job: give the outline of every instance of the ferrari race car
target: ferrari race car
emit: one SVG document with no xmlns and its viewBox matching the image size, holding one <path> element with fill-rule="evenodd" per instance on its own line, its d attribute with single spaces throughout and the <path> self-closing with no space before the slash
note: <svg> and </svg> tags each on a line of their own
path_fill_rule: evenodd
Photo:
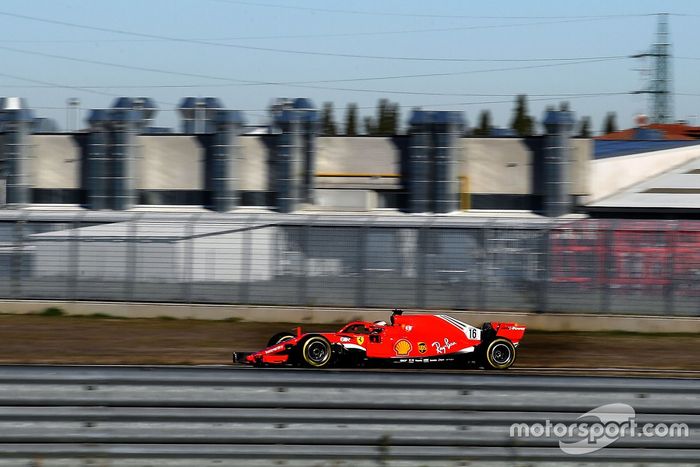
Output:
<svg viewBox="0 0 700 467">
<path fill-rule="evenodd" d="M 461 366 L 471 364 L 490 369 L 506 369 L 513 365 L 516 357 L 516 349 L 525 332 L 525 326 L 515 323 L 491 322 L 484 323 L 481 328 L 473 327 L 447 315 L 415 314 L 404 315 L 401 310 L 394 310 L 389 323 L 381 321 L 374 322 L 356 321 L 350 322 L 337 332 L 321 333 L 303 333 L 300 327 L 294 332 L 282 332 L 275 335 L 269 340 L 267 348 L 257 352 L 234 352 L 233 362 L 258 366 L 289 365 L 317 368 L 383 365 L 423 365 L 427 364 Z"/>
</svg>

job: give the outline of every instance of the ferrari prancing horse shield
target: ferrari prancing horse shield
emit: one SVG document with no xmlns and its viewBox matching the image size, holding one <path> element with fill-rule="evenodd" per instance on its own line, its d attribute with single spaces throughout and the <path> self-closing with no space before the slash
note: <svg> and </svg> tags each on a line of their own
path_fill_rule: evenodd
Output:
<svg viewBox="0 0 700 467">
<path fill-rule="evenodd" d="M 363 336 L 359 336 L 358 335 L 357 340 L 358 345 L 363 345 L 364 341 L 365 340 Z"/>
</svg>

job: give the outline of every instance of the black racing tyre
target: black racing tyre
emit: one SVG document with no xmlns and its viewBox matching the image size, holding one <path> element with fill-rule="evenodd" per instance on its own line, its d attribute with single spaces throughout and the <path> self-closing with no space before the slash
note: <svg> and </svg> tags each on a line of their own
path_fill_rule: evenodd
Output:
<svg viewBox="0 0 700 467">
<path fill-rule="evenodd" d="M 486 348 L 484 354 L 484 364 L 486 368 L 493 369 L 507 369 L 514 364 L 516 356 L 516 351 L 514 345 L 509 340 L 502 338 L 497 338 L 490 342 Z"/>
<path fill-rule="evenodd" d="M 306 365 L 316 368 L 327 368 L 332 362 L 332 348 L 330 342 L 325 337 L 319 336 L 311 336 L 303 341 L 301 344 L 301 358 Z"/>
<path fill-rule="evenodd" d="M 278 344 L 292 339 L 297 336 L 291 332 L 287 331 L 288 332 L 281 332 L 274 335 L 270 338 L 267 344 L 267 348 Z"/>
</svg>

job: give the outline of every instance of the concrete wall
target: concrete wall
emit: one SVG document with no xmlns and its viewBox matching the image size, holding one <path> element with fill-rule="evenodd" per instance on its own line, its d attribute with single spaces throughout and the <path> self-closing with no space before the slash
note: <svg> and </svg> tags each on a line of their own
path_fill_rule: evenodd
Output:
<svg viewBox="0 0 700 467">
<path fill-rule="evenodd" d="M 638 183 L 672 169 L 700 156 L 700 146 L 679 148 L 640 154 L 608 158 L 595 160 L 590 163 L 588 197 L 584 202 L 589 203 L 599 200 Z"/>
<path fill-rule="evenodd" d="M 138 136 L 139 152 L 140 156 L 137 162 L 137 177 L 139 189 L 165 190 L 196 190 L 203 189 L 204 152 L 196 137 L 187 135 L 167 136 Z"/>
<path fill-rule="evenodd" d="M 532 194 L 532 154 L 525 144 L 523 140 L 512 138 L 507 139 L 493 138 L 464 138 L 460 140 L 463 144 L 461 161 L 458 172 L 459 176 L 467 176 L 469 180 L 469 191 L 473 193 L 496 194 L 506 193 L 511 194 Z"/>
<path fill-rule="evenodd" d="M 30 163 L 30 181 L 37 188 L 64 188 L 73 189 L 80 188 L 80 181 L 81 159 L 80 149 L 72 135 L 32 135 L 32 159 Z"/>
<path fill-rule="evenodd" d="M 538 149 L 543 142 L 539 137 L 528 140 L 513 138 L 462 138 L 461 164 L 458 172 L 460 176 L 467 176 L 469 180 L 469 189 L 471 193 L 490 194 L 533 194 L 532 169 L 535 155 L 533 151 Z M 587 139 L 573 139 L 572 144 L 570 172 L 572 195 L 586 195 L 588 191 L 589 164 L 592 159 L 592 141 Z"/>
<path fill-rule="evenodd" d="M 238 139 L 238 145 L 239 145 L 237 157 L 239 158 L 239 189 L 245 191 L 268 191 L 268 151 L 263 139 L 263 137 L 253 136 L 243 136 Z"/>
<path fill-rule="evenodd" d="M 533 152 L 542 141 L 538 137 L 527 141 L 514 138 L 464 138 L 457 140 L 461 147 L 457 165 L 457 175 L 469 177 L 469 192 L 479 194 L 506 194 L 527 195 L 533 193 L 532 180 Z M 196 137 L 187 135 L 150 135 L 138 137 L 139 153 L 137 176 L 138 188 L 152 190 L 198 190 L 203 188 L 203 149 Z M 316 173 L 330 175 L 399 175 L 401 171 L 401 150 L 402 138 L 368 137 L 318 137 L 317 142 Z M 649 176 L 648 170 L 667 171 L 667 166 L 683 162 L 689 158 L 674 156 L 670 161 L 661 156 L 639 156 L 653 158 L 655 162 L 650 165 L 637 166 L 632 170 L 618 168 L 618 158 L 592 162 L 599 168 L 589 183 L 592 144 L 590 140 L 573 140 L 571 173 L 573 194 L 581 195 L 607 193 L 636 182 L 640 176 Z M 37 188 L 79 188 L 80 154 L 79 148 L 71 135 L 34 135 L 34 157 L 31 162 L 33 182 Z M 244 136 L 239 138 L 237 173 L 240 191 L 268 191 L 268 150 L 264 136 Z M 317 180 L 318 188 L 373 189 L 394 189 L 400 187 L 400 179 L 396 177 L 322 177 Z M 700 149 L 685 148 L 663 152 L 692 151 L 700 156 Z M 625 171 L 624 177 L 609 172 Z"/>
<path fill-rule="evenodd" d="M 390 138 L 382 137 L 318 137 L 317 142 L 317 151 L 316 172 L 322 174 L 399 174 L 401 157 L 399 149 Z"/>
</svg>

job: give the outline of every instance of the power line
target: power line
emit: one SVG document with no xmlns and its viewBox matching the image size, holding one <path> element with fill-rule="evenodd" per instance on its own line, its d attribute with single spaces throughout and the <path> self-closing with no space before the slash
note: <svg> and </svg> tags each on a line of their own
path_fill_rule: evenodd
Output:
<svg viewBox="0 0 700 467">
<path fill-rule="evenodd" d="M 251 2 L 239 0 L 211 0 L 219 3 L 234 4 L 258 7 L 288 9 L 302 11 L 318 12 L 340 14 L 379 16 L 411 17 L 428 18 L 445 18 L 449 19 L 458 18 L 481 19 L 588 19 L 611 18 L 621 18 L 651 16 L 656 13 L 642 14 L 624 14 L 602 15 L 566 16 L 492 16 L 441 14 L 417 14 L 393 12 L 375 12 L 359 10 L 350 10 L 308 7 L 293 5 L 286 5 L 272 4 L 260 2 Z"/>
<path fill-rule="evenodd" d="M 242 80 L 218 76 L 166 70 L 148 67 L 121 64 L 34 51 L 19 49 L 12 47 L 0 46 L 0 50 L 5 50 L 32 55 L 104 66 L 173 75 L 211 79 L 230 82 L 229 86 L 234 84 L 250 86 L 255 85 L 272 85 L 321 90 L 328 90 L 385 94 L 448 96 L 462 96 L 466 94 L 428 92 L 348 88 L 342 87 L 318 86 L 317 84 L 327 83 L 350 82 L 425 77 L 446 76 L 529 69 L 601 62 L 617 59 L 626 59 L 626 56 L 605 57 L 593 60 L 569 61 L 562 63 L 551 63 L 466 71 L 458 72 L 434 73 L 411 75 L 401 75 L 344 79 L 285 82 Z"/>
<path fill-rule="evenodd" d="M 339 33 L 293 34 L 225 37 L 215 38 L 181 38 L 185 40 L 200 41 L 217 41 L 221 42 L 243 40 L 291 39 L 308 38 L 356 37 L 367 36 L 396 35 L 420 33 L 467 31 L 522 27 L 596 21 L 610 18 L 582 18 L 577 19 L 550 21 L 544 21 L 490 25 L 477 25 L 437 28 L 409 29 L 382 31 L 371 31 L 363 32 L 359 31 Z M 77 44 L 88 43 L 141 43 L 170 41 L 170 39 L 143 38 L 139 39 L 59 39 L 55 40 L 47 39 L 30 39 L 26 40 L 14 39 L 0 39 L 0 42 L 9 43 L 28 43 L 37 44 L 48 43 L 52 44 L 61 43 Z"/>
<path fill-rule="evenodd" d="M 186 43 L 258 51 L 278 53 L 346 58 L 380 60 L 412 61 L 427 62 L 472 62 L 495 61 L 534 61 L 531 59 L 488 59 L 421 57 L 373 55 L 324 52 L 266 47 L 250 46 L 192 39 L 180 38 L 146 33 L 134 32 L 118 29 L 84 25 L 57 20 L 0 11 L 0 15 L 10 17 L 83 29 L 147 38 L 165 40 L 175 42 Z M 549 58 L 545 60 L 557 60 Z"/>
</svg>

